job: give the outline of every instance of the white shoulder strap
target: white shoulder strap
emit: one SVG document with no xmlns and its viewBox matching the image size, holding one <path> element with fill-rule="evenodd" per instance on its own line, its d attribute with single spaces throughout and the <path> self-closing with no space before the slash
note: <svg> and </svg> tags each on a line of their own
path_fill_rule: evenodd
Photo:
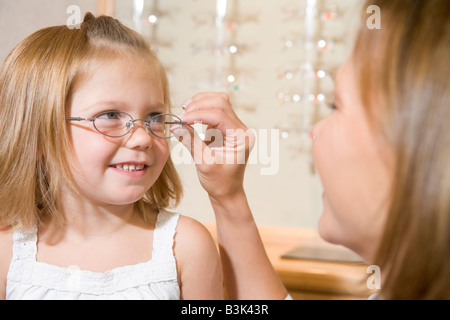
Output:
<svg viewBox="0 0 450 320">
<path fill-rule="evenodd" d="M 36 261 L 37 247 L 37 229 L 35 228 L 29 231 L 22 229 L 15 230 L 13 236 L 13 256 L 10 265 L 8 273 L 8 280 L 18 281 L 22 281 L 23 278 L 30 279 L 32 272 L 28 268 L 32 263 Z"/>
<path fill-rule="evenodd" d="M 37 249 L 37 229 L 36 227 L 31 230 L 25 230 L 22 228 L 15 231 L 13 235 L 13 260 L 36 259 Z"/>
<path fill-rule="evenodd" d="M 161 210 L 158 215 L 154 233 L 153 248 L 153 254 L 152 259 L 164 260 L 168 261 L 174 260 L 174 254 L 173 250 L 174 242 L 174 238 L 176 233 L 176 229 L 180 215 L 177 213 L 173 213 L 163 210 Z"/>
</svg>

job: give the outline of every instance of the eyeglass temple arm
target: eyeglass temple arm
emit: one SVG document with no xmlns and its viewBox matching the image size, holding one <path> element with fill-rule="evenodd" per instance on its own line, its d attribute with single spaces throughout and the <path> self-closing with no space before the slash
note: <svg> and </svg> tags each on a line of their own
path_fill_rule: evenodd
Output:
<svg viewBox="0 0 450 320">
<path fill-rule="evenodd" d="M 174 122 L 164 122 L 164 123 L 169 125 L 174 124 L 185 125 L 188 123 L 186 122 L 180 121 L 176 121 Z"/>
<path fill-rule="evenodd" d="M 68 121 L 95 121 L 95 119 L 89 118 L 74 117 L 70 117 L 65 119 Z"/>
</svg>

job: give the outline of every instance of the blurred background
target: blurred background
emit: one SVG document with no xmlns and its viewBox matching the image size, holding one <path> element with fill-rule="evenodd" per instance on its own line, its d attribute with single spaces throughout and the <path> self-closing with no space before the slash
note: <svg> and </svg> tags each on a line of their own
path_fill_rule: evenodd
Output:
<svg viewBox="0 0 450 320">
<path fill-rule="evenodd" d="M 330 112 L 328 106 L 333 100 L 333 75 L 351 52 L 359 21 L 362 0 L 102 0 L 0 0 L 0 58 L 2 62 L 13 48 L 28 35 L 43 27 L 65 24 L 74 17 L 74 11 L 66 12 L 70 5 L 80 7 L 81 17 L 87 12 L 112 15 L 130 27 L 144 34 L 151 42 L 168 71 L 175 114 L 181 112 L 180 105 L 196 93 L 202 91 L 224 91 L 229 94 L 236 112 L 248 127 L 256 130 L 260 147 L 255 150 L 247 170 L 245 182 L 248 198 L 258 225 L 293 227 L 315 229 L 322 209 L 321 201 L 322 189 L 319 177 L 312 162 L 310 132 L 314 124 Z M 177 167 L 185 186 L 185 197 L 177 211 L 204 222 L 214 222 L 214 216 L 207 197 L 197 179 L 193 163 L 178 163 Z"/>
</svg>

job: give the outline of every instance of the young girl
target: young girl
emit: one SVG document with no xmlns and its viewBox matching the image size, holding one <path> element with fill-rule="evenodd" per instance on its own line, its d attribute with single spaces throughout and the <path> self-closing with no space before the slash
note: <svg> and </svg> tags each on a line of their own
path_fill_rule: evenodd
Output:
<svg viewBox="0 0 450 320">
<path fill-rule="evenodd" d="M 164 126 L 182 125 L 177 118 L 169 115 L 170 103 L 167 79 L 164 69 L 144 38 L 112 18 L 87 15 L 80 29 L 69 30 L 66 26 L 53 27 L 40 30 L 23 41 L 7 58 L 0 72 L 0 227 L 0 299 L 218 299 L 222 297 L 222 278 L 220 262 L 215 244 L 207 231 L 196 221 L 164 210 L 179 201 L 182 193 L 181 184 L 170 158 L 168 140 L 172 134 Z"/>
</svg>

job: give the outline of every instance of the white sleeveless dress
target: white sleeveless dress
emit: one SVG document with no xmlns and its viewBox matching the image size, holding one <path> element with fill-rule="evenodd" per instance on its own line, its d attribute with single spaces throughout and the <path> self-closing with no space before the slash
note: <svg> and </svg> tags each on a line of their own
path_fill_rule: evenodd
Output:
<svg viewBox="0 0 450 320">
<path fill-rule="evenodd" d="M 177 272 L 176 263 L 173 251 L 174 238 L 179 218 L 179 214 L 169 212 L 161 210 L 158 216 L 154 234 L 152 259 L 147 262 L 129 266 L 119 267 L 104 273 L 99 273 L 73 268 L 64 268 L 36 261 L 37 249 L 37 230 L 30 231 L 18 230 L 13 233 L 13 256 L 7 277 L 6 299 L 13 300 L 72 300 L 76 299 L 87 300 L 112 300 L 116 299 L 147 300 L 180 300 L 180 290 L 177 280 Z"/>
</svg>

